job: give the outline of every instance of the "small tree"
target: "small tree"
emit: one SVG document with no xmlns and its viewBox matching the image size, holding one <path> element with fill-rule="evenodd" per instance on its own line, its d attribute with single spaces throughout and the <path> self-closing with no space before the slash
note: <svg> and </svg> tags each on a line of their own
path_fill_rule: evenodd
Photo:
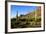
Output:
<svg viewBox="0 0 46 34">
<path fill-rule="evenodd" d="M 25 16 L 21 14 L 20 17 Z"/>
</svg>

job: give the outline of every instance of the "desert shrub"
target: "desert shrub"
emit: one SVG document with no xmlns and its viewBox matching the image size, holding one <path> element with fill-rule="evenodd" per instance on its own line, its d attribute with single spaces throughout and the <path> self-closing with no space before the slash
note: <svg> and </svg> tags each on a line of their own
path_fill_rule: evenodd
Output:
<svg viewBox="0 0 46 34">
<path fill-rule="evenodd" d="M 20 17 L 25 16 L 21 14 Z"/>
<path fill-rule="evenodd" d="M 15 21 L 11 22 L 11 28 L 14 28 L 15 26 Z"/>
<path fill-rule="evenodd" d="M 15 21 L 16 19 L 17 18 L 12 18 L 11 21 Z"/>
<path fill-rule="evenodd" d="M 35 21 L 35 17 L 29 17 L 31 18 L 26 18 L 20 19 L 19 17 L 18 21 L 16 18 L 11 19 L 11 25 L 12 27 L 10 28 L 20 28 L 32 26 L 39 25 L 41 24 L 41 17 L 36 17 L 36 19 Z M 24 25 L 24 23 L 25 23 L 25 24 Z"/>
<path fill-rule="evenodd" d="M 40 22 L 41 21 L 41 17 L 37 17 L 36 20 L 36 22 Z"/>
<path fill-rule="evenodd" d="M 33 21 L 35 21 L 35 17 L 34 17 L 30 19 L 31 23 Z"/>
<path fill-rule="evenodd" d="M 27 20 L 25 19 L 19 19 L 19 21 L 25 22 Z"/>
</svg>

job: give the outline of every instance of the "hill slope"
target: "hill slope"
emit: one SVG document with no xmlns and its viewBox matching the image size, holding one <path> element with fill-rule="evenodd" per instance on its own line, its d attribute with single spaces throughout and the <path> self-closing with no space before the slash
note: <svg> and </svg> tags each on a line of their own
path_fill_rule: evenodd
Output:
<svg viewBox="0 0 46 34">
<path fill-rule="evenodd" d="M 25 15 L 20 17 L 21 18 L 29 18 L 37 16 L 36 17 L 42 16 L 41 15 L 41 8 L 38 8 L 38 9 L 29 13 Z"/>
</svg>

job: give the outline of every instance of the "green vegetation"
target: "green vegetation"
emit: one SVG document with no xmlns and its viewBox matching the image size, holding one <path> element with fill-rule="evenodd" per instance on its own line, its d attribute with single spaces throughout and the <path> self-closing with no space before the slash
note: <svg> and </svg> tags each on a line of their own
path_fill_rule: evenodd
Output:
<svg viewBox="0 0 46 34">
<path fill-rule="evenodd" d="M 35 21 L 35 17 L 30 18 L 26 19 L 27 18 L 22 19 L 18 19 L 18 20 L 14 18 L 11 19 L 11 25 L 12 27 L 10 28 L 21 28 L 32 27 L 41 27 L 41 17 L 37 17 Z M 17 21 L 16 22 L 16 20 L 17 20 Z"/>
</svg>

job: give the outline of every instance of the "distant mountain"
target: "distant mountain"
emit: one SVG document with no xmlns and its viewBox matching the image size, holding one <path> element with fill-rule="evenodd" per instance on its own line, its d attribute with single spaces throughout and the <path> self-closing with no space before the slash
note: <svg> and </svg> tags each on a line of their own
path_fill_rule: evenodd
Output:
<svg viewBox="0 0 46 34">
<path fill-rule="evenodd" d="M 40 16 L 41 16 L 41 8 L 37 8 L 36 10 L 29 13 L 18 18 L 24 19 L 22 18 L 29 18 L 37 16 L 37 17 Z"/>
</svg>

